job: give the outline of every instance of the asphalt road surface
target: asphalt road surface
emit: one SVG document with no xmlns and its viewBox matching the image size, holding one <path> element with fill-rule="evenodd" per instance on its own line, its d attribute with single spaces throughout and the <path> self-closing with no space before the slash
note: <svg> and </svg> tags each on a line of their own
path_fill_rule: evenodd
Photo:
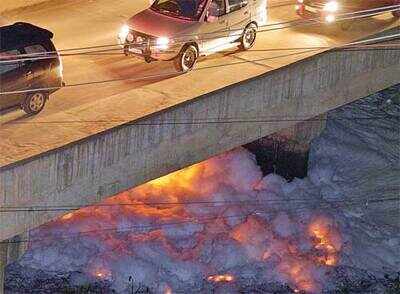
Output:
<svg viewBox="0 0 400 294">
<path fill-rule="evenodd" d="M 233 50 L 216 54 L 200 59 L 194 71 L 181 75 L 176 73 L 171 62 L 156 62 L 149 64 L 134 57 L 126 57 L 120 51 L 109 54 L 63 57 L 64 77 L 67 85 L 104 80 L 131 78 L 132 80 L 64 88 L 52 95 L 44 110 L 38 116 L 28 117 L 20 110 L 1 114 L 0 129 L 0 167 L 67 144 L 104 130 L 147 115 L 182 102 L 280 67 L 320 52 L 320 50 L 303 49 L 276 51 L 262 51 L 263 49 L 332 46 L 345 43 L 368 36 L 398 24 L 389 13 L 371 18 L 356 20 L 348 30 L 344 31 L 337 25 L 307 25 L 260 33 L 255 46 L 251 51 L 243 52 Z M 149 1 L 137 0 L 121 0 L 117 1 L 101 0 L 55 0 L 48 3 L 8 13 L 2 16 L 2 20 L 12 23 L 16 21 L 30 22 L 49 29 L 55 33 L 54 40 L 57 48 L 61 49 L 111 44 L 115 44 L 117 33 L 125 20 L 146 7 Z M 295 12 L 293 4 L 286 4 L 282 1 L 276 1 L 269 4 L 269 24 L 299 19 Z M 148 76 L 154 77 L 143 80 L 136 80 Z"/>
</svg>

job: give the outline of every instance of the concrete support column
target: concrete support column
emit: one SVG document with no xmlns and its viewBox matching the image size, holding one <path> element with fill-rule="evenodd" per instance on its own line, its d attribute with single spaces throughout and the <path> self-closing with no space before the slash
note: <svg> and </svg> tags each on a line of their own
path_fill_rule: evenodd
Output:
<svg viewBox="0 0 400 294">
<path fill-rule="evenodd" d="M 285 142 L 291 145 L 291 152 L 302 153 L 307 153 L 310 147 L 312 140 L 320 135 L 323 130 L 325 129 L 327 116 L 325 113 L 305 121 L 299 122 L 295 125 L 291 127 L 283 129 L 273 134 L 263 138 L 259 139 L 259 141 L 267 146 L 272 144 L 272 142 Z"/>
<path fill-rule="evenodd" d="M 308 158 L 308 153 L 312 140 L 320 135 L 324 129 L 326 124 L 326 113 L 300 123 L 293 126 L 279 131 L 271 135 L 264 137 L 245 146 L 255 154 L 261 163 L 261 167 L 265 173 L 275 172 L 288 179 L 292 179 L 296 177 L 304 178 L 307 174 Z"/>
</svg>

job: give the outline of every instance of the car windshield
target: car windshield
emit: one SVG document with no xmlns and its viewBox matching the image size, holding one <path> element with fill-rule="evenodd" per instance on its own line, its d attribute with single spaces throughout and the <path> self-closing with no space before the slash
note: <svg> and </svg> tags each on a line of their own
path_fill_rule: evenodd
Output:
<svg viewBox="0 0 400 294">
<path fill-rule="evenodd" d="M 156 0 L 151 7 L 153 10 L 163 14 L 175 17 L 191 20 L 198 20 L 202 13 L 206 4 L 207 0 Z"/>
</svg>

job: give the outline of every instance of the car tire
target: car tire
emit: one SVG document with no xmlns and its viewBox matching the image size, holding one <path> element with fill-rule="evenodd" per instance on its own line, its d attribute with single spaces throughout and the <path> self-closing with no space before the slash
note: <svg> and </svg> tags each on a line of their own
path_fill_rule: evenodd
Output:
<svg viewBox="0 0 400 294">
<path fill-rule="evenodd" d="M 194 67 L 196 63 L 199 56 L 199 52 L 196 46 L 192 45 L 185 45 L 179 54 L 174 60 L 174 66 L 177 71 L 180 72 L 184 73 L 192 70 Z"/>
<path fill-rule="evenodd" d="M 45 106 L 46 102 L 48 98 L 48 94 L 43 92 L 35 92 L 28 95 L 22 105 L 22 107 L 23 111 L 30 115 L 38 114 L 38 113 L 42 111 Z"/>
<path fill-rule="evenodd" d="M 256 24 L 252 23 L 248 25 L 247 25 L 243 32 L 243 34 L 240 39 L 240 49 L 245 50 L 247 50 L 253 47 L 255 43 L 257 34 L 257 28 Z"/>
</svg>

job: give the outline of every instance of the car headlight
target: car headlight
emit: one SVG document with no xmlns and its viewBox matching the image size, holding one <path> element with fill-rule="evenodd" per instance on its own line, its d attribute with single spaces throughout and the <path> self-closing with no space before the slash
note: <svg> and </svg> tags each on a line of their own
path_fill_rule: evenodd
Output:
<svg viewBox="0 0 400 294">
<path fill-rule="evenodd" d="M 120 30 L 119 35 L 119 39 L 120 37 L 121 41 L 125 42 L 126 38 L 130 31 L 130 27 L 127 25 L 123 25 Z"/>
<path fill-rule="evenodd" d="M 338 10 L 339 6 L 337 2 L 336 1 L 333 1 L 326 3 L 323 9 L 324 11 L 329 12 L 336 12 Z"/>
<path fill-rule="evenodd" d="M 325 17 L 325 21 L 329 23 L 331 23 L 335 21 L 336 19 L 334 15 L 328 15 Z"/>
<path fill-rule="evenodd" d="M 160 37 L 156 39 L 156 46 L 160 49 L 164 49 L 164 50 L 168 48 L 170 43 L 171 42 L 169 38 L 165 37 Z"/>
</svg>

